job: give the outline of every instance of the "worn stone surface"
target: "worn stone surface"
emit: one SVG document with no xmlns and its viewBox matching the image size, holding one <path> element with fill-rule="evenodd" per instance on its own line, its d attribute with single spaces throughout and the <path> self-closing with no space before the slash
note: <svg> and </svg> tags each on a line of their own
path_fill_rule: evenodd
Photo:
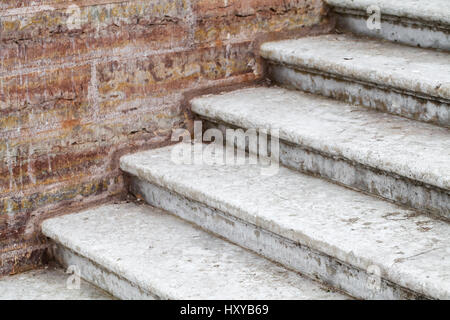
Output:
<svg viewBox="0 0 450 320">
<path fill-rule="evenodd" d="M 350 79 L 342 79 L 321 74 L 304 71 L 278 64 L 270 64 L 268 72 L 271 80 L 279 85 L 315 94 L 319 94 L 327 97 L 353 104 L 367 107 L 413 119 L 438 125 L 450 128 L 450 103 L 432 99 L 427 99 L 388 88 L 354 81 Z"/>
<path fill-rule="evenodd" d="M 183 148 L 178 145 L 121 157 L 121 168 L 132 175 L 170 191 L 230 215 L 329 256 L 360 270 L 371 270 L 375 268 L 384 279 L 425 296 L 446 299 L 450 298 L 450 257 L 448 250 L 450 243 L 450 227 L 448 223 L 425 216 L 411 210 L 407 210 L 374 197 L 369 196 L 281 167 L 276 174 L 268 175 L 262 174 L 260 165 L 224 165 L 219 162 L 215 165 L 188 163 L 184 164 L 173 160 Z"/>
<path fill-rule="evenodd" d="M 185 222 L 160 210 L 144 205 L 139 206 L 131 204 L 106 205 L 80 213 L 48 220 L 43 223 L 43 233 L 58 243 L 125 280 L 141 290 L 161 299 L 341 299 L 346 297 L 331 291 L 293 272 L 287 270 L 257 255 L 200 230 Z M 123 297 L 128 294 L 122 291 Z M 88 277 L 92 275 L 81 275 Z"/>
<path fill-rule="evenodd" d="M 70 275 L 65 273 L 62 269 L 52 268 L 31 271 L 17 275 L 0 278 L 0 299 L 3 300 L 109 300 L 113 298 L 105 292 L 82 280 L 79 289 L 75 288 L 71 289 L 67 287 L 67 282 Z"/>
<path fill-rule="evenodd" d="M 300 1 L 296 0 L 284 1 L 275 0 L 261 1 L 247 1 L 243 4 L 237 1 L 225 1 L 169 0 L 146 1 L 138 0 L 119 1 L 115 0 L 96 1 L 88 0 L 71 0 L 62 2 L 30 3 L 22 7 L 0 9 L 0 41 L 2 45 L 0 70 L 17 70 L 17 63 L 21 64 L 20 68 L 50 66 L 54 61 L 72 63 L 109 57 L 140 55 L 153 51 L 171 50 L 207 45 L 215 46 L 217 41 L 230 41 L 235 42 L 252 40 L 266 33 L 277 33 L 289 31 L 299 31 L 305 27 L 327 23 L 327 9 L 323 2 L 318 0 Z"/>
<path fill-rule="evenodd" d="M 313 70 L 341 77 L 378 85 L 404 91 L 421 96 L 427 96 L 442 99 L 446 102 L 450 99 L 450 57 L 449 53 L 410 47 L 392 43 L 356 37 L 349 35 L 326 35 L 316 37 L 267 43 L 263 44 L 261 48 L 261 55 L 265 58 L 276 62 L 290 65 L 309 70 Z"/>
<path fill-rule="evenodd" d="M 118 156 L 131 151 L 152 148 L 168 144 L 173 129 L 190 127 L 190 115 L 186 107 L 186 97 L 198 92 L 209 92 L 225 86 L 238 86 L 262 80 L 264 70 L 257 51 L 262 40 L 284 38 L 328 31 L 333 27 L 327 16 L 328 8 L 320 0 L 296 1 L 260 0 L 244 2 L 230 1 L 170 0 L 143 1 L 139 0 L 5 0 L 0 5 L 0 253 L 9 257 L 7 263 L 2 264 L 1 274 L 23 269 L 12 264 L 9 255 L 19 251 L 5 253 L 13 237 L 18 244 L 37 237 L 36 226 L 45 214 L 65 207 L 85 204 L 117 195 L 124 191 L 118 167 Z M 29 253 L 14 259 L 22 264 Z"/>
<path fill-rule="evenodd" d="M 262 129 L 277 128 L 281 139 L 325 153 L 359 163 L 374 168 L 392 173 L 450 191 L 450 132 L 446 129 L 405 119 L 328 99 L 322 97 L 285 89 L 257 87 L 244 89 L 218 95 L 209 95 L 192 100 L 193 111 L 201 115 L 240 127 Z"/>
<path fill-rule="evenodd" d="M 254 37 L 255 33 L 258 35 L 277 32 L 285 33 L 294 32 L 293 36 L 300 36 L 299 29 L 301 28 L 328 22 L 327 8 L 323 1 L 307 0 L 282 1 L 278 0 L 251 0 L 247 1 L 227 0 L 228 1 L 220 0 L 206 1 L 200 0 L 194 2 L 194 10 L 197 20 L 197 25 L 194 34 L 194 39 L 197 44 L 209 44 L 212 42 L 233 41 L 233 42 Z"/>
<path fill-rule="evenodd" d="M 384 0 L 324 0 L 330 5 L 340 8 L 359 10 L 366 12 L 367 8 L 373 5 L 379 6 L 382 14 L 386 14 L 399 17 L 403 17 L 430 23 L 435 23 L 438 25 L 445 25 L 450 26 L 450 3 L 446 0 L 429 0 L 425 1 L 417 0 L 404 0 L 400 1 Z"/>
</svg>

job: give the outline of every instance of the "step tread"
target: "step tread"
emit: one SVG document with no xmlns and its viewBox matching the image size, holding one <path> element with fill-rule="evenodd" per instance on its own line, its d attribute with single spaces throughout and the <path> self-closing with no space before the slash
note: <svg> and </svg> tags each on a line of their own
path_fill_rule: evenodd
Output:
<svg viewBox="0 0 450 320">
<path fill-rule="evenodd" d="M 383 86 L 387 86 L 421 95 L 425 95 L 447 100 L 450 99 L 450 54 L 438 51 L 411 47 L 380 40 L 368 39 L 345 34 L 337 35 L 332 34 L 298 39 L 264 43 L 261 47 L 261 55 L 266 59 L 299 67 L 314 70 Z"/>
<path fill-rule="evenodd" d="M 44 269 L 35 270 L 11 276 L 0 278 L 0 300 L 110 300 L 114 298 L 102 290 L 84 281 L 80 282 L 80 289 L 72 289 L 67 287 L 67 283 L 70 275 L 66 273 L 61 269 L 51 267 Z"/>
<path fill-rule="evenodd" d="M 143 289 L 164 299 L 339 299 L 347 297 L 335 292 L 330 292 L 319 284 L 275 264 L 255 254 L 205 232 L 180 219 L 147 205 L 138 205 L 131 203 L 121 203 L 102 206 L 79 213 L 51 219 L 44 222 L 43 227 L 44 234 L 66 247 L 117 274 Z"/>
<path fill-rule="evenodd" d="M 442 221 L 419 215 L 414 211 L 404 209 L 392 204 L 334 184 L 281 167 L 276 175 L 270 176 L 261 175 L 261 168 L 257 165 L 226 165 L 182 164 L 171 161 L 171 154 L 181 145 L 177 145 L 121 157 L 121 166 L 123 170 L 144 180 L 216 209 L 223 211 L 236 217 L 338 259 L 343 262 L 364 270 L 373 265 L 379 266 L 384 278 L 417 292 L 436 298 L 450 298 L 450 225 Z"/>
<path fill-rule="evenodd" d="M 369 6 L 376 5 L 380 7 L 381 13 L 400 17 L 404 17 L 415 20 L 419 20 L 441 24 L 450 25 L 450 2 L 447 0 L 429 0 L 425 1 L 421 0 L 404 0 L 400 1 L 384 0 L 325 0 L 329 5 L 341 8 L 366 11 Z"/>
<path fill-rule="evenodd" d="M 450 189 L 450 131 L 447 129 L 348 104 L 319 96 L 281 88 L 256 87 L 239 90 L 218 95 L 209 95 L 194 99 L 191 101 L 193 111 L 203 116 L 245 128 L 256 128 L 261 129 L 278 128 L 281 139 L 326 153 L 348 159 L 381 170 L 390 172 L 448 190 Z"/>
</svg>

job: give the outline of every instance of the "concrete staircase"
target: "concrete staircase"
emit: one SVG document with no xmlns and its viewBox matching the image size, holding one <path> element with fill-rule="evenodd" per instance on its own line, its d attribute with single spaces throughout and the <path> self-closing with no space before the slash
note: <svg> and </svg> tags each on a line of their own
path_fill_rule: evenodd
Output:
<svg viewBox="0 0 450 320">
<path fill-rule="evenodd" d="M 130 177 L 130 192 L 152 206 L 127 203 L 103 206 L 77 214 L 46 220 L 41 230 L 55 242 L 53 254 L 61 264 L 80 266 L 82 277 L 117 297 L 125 299 L 343 299 L 351 297 L 366 299 L 450 299 L 450 59 L 448 35 L 449 16 L 445 1 L 433 0 L 419 6 L 412 0 L 399 2 L 367 0 L 341 1 L 328 0 L 337 16 L 338 26 L 352 32 L 424 47 L 437 47 L 445 50 L 426 49 L 348 34 L 336 34 L 263 44 L 261 54 L 269 64 L 269 75 L 275 86 L 250 88 L 192 99 L 192 110 L 202 122 L 205 141 L 215 141 L 205 145 L 199 139 L 194 143 L 184 143 L 121 157 L 120 166 Z M 360 26 L 369 5 L 382 6 L 382 31 L 375 34 L 362 30 Z M 261 155 L 268 145 L 271 153 Z"/>
</svg>

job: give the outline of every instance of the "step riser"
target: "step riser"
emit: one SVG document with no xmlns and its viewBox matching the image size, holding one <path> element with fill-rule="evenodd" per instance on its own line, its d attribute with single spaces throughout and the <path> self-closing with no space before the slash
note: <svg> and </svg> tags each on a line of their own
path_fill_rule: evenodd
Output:
<svg viewBox="0 0 450 320">
<path fill-rule="evenodd" d="M 82 278 L 87 281 L 104 290 L 117 298 L 125 300 L 153 300 L 160 299 L 156 296 L 145 292 L 125 279 L 91 261 L 91 260 L 81 256 L 69 249 L 55 242 L 51 249 L 52 257 L 63 266 L 76 266 L 78 269 Z"/>
<path fill-rule="evenodd" d="M 355 297 L 366 299 L 424 299 L 424 296 L 411 291 L 384 279 L 376 283 L 380 284 L 375 290 L 371 282 L 374 278 L 365 271 L 359 269 L 340 262 L 336 259 L 311 249 L 306 246 L 275 234 L 223 212 L 209 207 L 201 203 L 194 201 L 133 176 L 130 176 L 130 192 L 145 199 L 147 203 L 168 211 L 207 230 L 266 257 L 296 271 L 323 282 L 328 285 L 342 290 Z"/>
<path fill-rule="evenodd" d="M 269 68 L 269 75 L 272 80 L 281 85 L 291 87 L 303 91 L 328 97 L 350 103 L 360 105 L 412 119 L 446 127 L 450 127 L 450 102 L 437 100 L 433 97 L 418 96 L 410 93 L 401 92 L 393 88 L 382 88 L 377 85 L 355 81 L 351 79 L 345 79 L 333 76 L 333 75 L 301 70 L 293 66 L 287 66 L 270 63 Z"/>
<path fill-rule="evenodd" d="M 450 195 L 447 191 L 434 187 L 421 184 L 404 177 L 391 174 L 340 158 L 333 157 L 313 150 L 280 140 L 279 147 L 279 160 L 281 164 L 295 170 L 319 176 L 333 181 L 339 184 L 343 185 L 388 199 L 398 204 L 405 205 L 409 207 L 426 211 L 433 215 L 446 219 L 450 219 Z M 220 130 L 224 133 L 228 129 L 236 129 L 236 127 L 231 125 L 222 123 L 218 124 L 213 122 L 209 119 L 204 119 L 205 123 L 205 128 L 216 128 Z"/>
<path fill-rule="evenodd" d="M 360 35 L 373 37 L 424 48 L 435 48 L 450 51 L 450 29 L 437 26 L 428 25 L 416 20 L 395 17 L 383 14 L 381 16 L 381 30 L 374 29 L 372 30 L 367 27 L 367 21 L 369 17 L 365 12 L 359 11 L 334 9 L 334 14 L 336 21 L 336 26 L 338 30 L 345 31 Z"/>
</svg>

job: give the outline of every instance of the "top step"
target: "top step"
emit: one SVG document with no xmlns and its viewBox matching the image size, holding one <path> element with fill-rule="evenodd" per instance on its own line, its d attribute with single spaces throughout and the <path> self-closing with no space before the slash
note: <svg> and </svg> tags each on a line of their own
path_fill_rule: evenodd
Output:
<svg viewBox="0 0 450 320">
<path fill-rule="evenodd" d="M 409 47 L 378 41 L 354 37 L 346 35 L 323 35 L 323 36 L 303 38 L 299 39 L 265 43 L 261 48 L 261 55 L 265 58 L 277 63 L 285 64 L 308 70 L 312 70 L 380 86 L 386 86 L 420 96 L 440 99 L 446 102 L 450 101 L 450 55 L 446 53 Z"/>
<path fill-rule="evenodd" d="M 384 0 L 325 0 L 329 5 L 333 7 L 337 18 L 337 28 L 359 34 L 373 36 L 420 47 L 435 48 L 446 50 L 450 50 L 450 1 L 446 0 L 404 0 L 400 1 Z M 380 20 L 380 24 L 376 25 L 376 21 L 368 17 L 379 14 Z"/>
<path fill-rule="evenodd" d="M 277 83 L 312 93 L 398 115 L 412 119 L 450 128 L 450 54 L 433 50 L 410 47 L 378 40 L 345 35 L 323 35 L 321 36 L 267 43 L 261 46 L 261 55 L 271 62 L 268 69 L 270 77 Z"/>
</svg>

